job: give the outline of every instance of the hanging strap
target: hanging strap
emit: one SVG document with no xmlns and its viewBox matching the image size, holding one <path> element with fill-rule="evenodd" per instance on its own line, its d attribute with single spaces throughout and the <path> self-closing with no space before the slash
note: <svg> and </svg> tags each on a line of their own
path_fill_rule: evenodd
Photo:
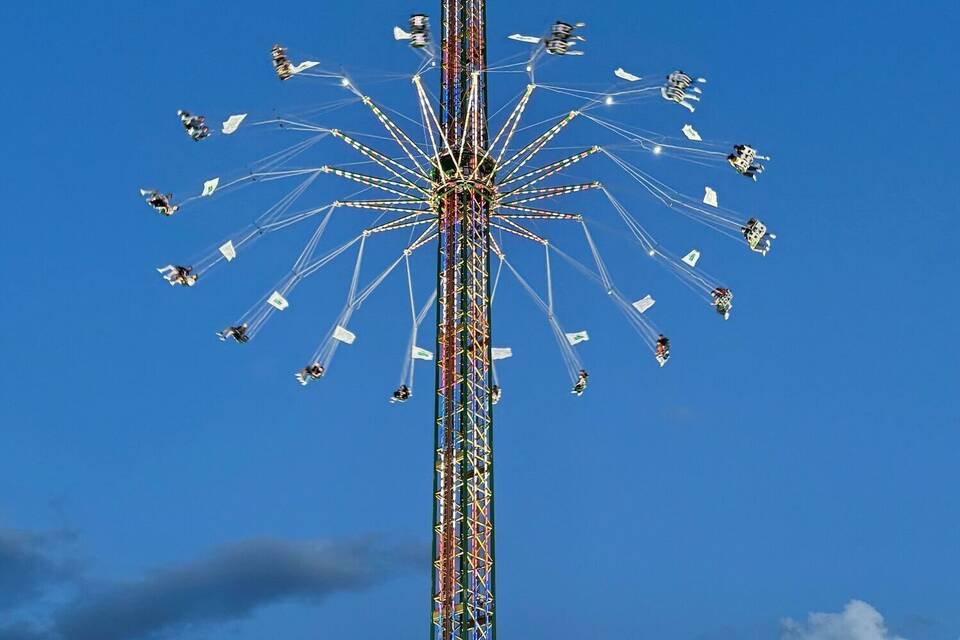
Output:
<svg viewBox="0 0 960 640">
<path fill-rule="evenodd" d="M 544 313 L 559 346 L 565 367 L 572 382 L 576 381 L 579 370 L 583 368 L 580 359 L 567 340 L 565 334 L 553 312 L 551 306 L 544 301 L 527 282 L 506 258 L 503 258 L 503 262 L 513 274 L 531 298 Z M 552 293 L 548 296 L 552 299 Z"/>
<path fill-rule="evenodd" d="M 409 259 L 409 255 L 405 255 L 408 291 L 411 315 L 411 329 L 400 377 L 400 384 L 406 384 L 412 393 L 414 387 L 415 359 L 412 353 L 417 346 L 418 330 L 429 310 L 435 302 L 437 294 L 436 288 L 430 297 L 418 311 L 415 306 L 411 271 Z"/>
</svg>

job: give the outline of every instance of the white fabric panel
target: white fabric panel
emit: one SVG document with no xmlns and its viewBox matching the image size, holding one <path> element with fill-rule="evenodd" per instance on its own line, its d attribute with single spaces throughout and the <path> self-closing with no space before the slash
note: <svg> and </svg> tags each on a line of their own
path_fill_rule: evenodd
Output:
<svg viewBox="0 0 960 640">
<path fill-rule="evenodd" d="M 333 334 L 333 338 L 339 341 L 349 345 L 353 344 L 356 338 L 356 335 L 340 325 L 337 325 Z"/>
<path fill-rule="evenodd" d="M 221 178 L 217 177 L 204 182 L 202 193 L 201 192 L 201 197 L 206 197 L 212 195 L 218 186 Z"/>
<path fill-rule="evenodd" d="M 567 333 L 566 332 L 565 336 L 570 345 L 573 346 L 582 342 L 589 340 L 589 336 L 586 330 L 577 332 Z"/>
<path fill-rule="evenodd" d="M 703 203 L 714 207 L 718 207 L 718 197 L 716 191 L 710 187 L 705 187 L 705 194 L 703 199 Z"/>
<path fill-rule="evenodd" d="M 237 257 L 237 253 L 232 241 L 228 241 L 218 248 L 220 252 L 224 257 L 227 261 L 231 261 Z"/>
<path fill-rule="evenodd" d="M 412 358 L 422 360 L 433 361 L 434 355 L 432 352 L 417 346 L 412 347 Z"/>
<path fill-rule="evenodd" d="M 291 67 L 291 74 L 296 74 L 311 68 L 320 64 L 319 62 L 313 61 L 304 61 L 297 65 Z"/>
<path fill-rule="evenodd" d="M 701 256 L 700 252 L 695 249 L 690 251 L 687 255 L 682 258 L 683 262 L 687 264 L 691 267 L 695 267 Z"/>
<path fill-rule="evenodd" d="M 279 292 L 275 291 L 267 300 L 268 304 L 281 311 L 289 307 L 289 302 Z"/>
<path fill-rule="evenodd" d="M 685 124 L 682 130 L 684 134 L 689 140 L 696 141 L 702 141 L 702 138 L 699 133 L 695 130 L 693 126 L 689 124 Z"/>
<path fill-rule="evenodd" d="M 507 37 L 515 41 L 527 43 L 532 44 L 538 44 L 541 42 L 541 38 L 532 36 L 528 36 L 519 34 L 513 34 Z"/>
<path fill-rule="evenodd" d="M 643 298 L 631 304 L 639 313 L 643 313 L 654 305 L 656 301 L 648 294 Z"/>
<path fill-rule="evenodd" d="M 247 116 L 247 114 L 236 114 L 228 117 L 228 119 L 222 123 L 222 132 L 227 135 L 234 133 Z"/>
<path fill-rule="evenodd" d="M 492 354 L 492 358 L 494 361 L 499 360 L 510 358 L 513 356 L 512 348 L 508 347 L 493 347 L 491 350 Z"/>
<path fill-rule="evenodd" d="M 621 67 L 614 71 L 616 76 L 620 78 L 631 82 L 635 82 L 641 80 L 641 77 L 630 73 L 626 71 Z"/>
</svg>

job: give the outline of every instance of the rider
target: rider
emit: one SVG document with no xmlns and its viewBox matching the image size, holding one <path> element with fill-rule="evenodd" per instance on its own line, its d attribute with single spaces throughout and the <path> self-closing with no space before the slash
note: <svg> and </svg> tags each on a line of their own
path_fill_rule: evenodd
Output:
<svg viewBox="0 0 960 640">
<path fill-rule="evenodd" d="M 662 334 L 659 334 L 656 345 L 656 359 L 661 367 L 665 365 L 670 356 L 670 340 Z"/>
<path fill-rule="evenodd" d="M 421 14 L 414 14 L 410 16 L 409 24 L 411 32 L 410 43 L 413 48 L 423 48 L 427 46 L 429 41 L 429 21 L 428 16 Z"/>
<path fill-rule="evenodd" d="M 666 78 L 666 83 L 661 88 L 661 94 L 664 99 L 675 102 L 693 112 L 696 107 L 688 101 L 699 101 L 699 97 L 695 94 L 701 91 L 695 88 L 691 94 L 686 92 L 693 82 L 692 78 L 681 70 L 677 70 L 669 74 Z"/>
<path fill-rule="evenodd" d="M 756 218 L 750 218 L 746 224 L 741 230 L 751 250 L 765 256 L 772 249 L 772 240 L 776 238 L 776 235 L 769 232 L 765 224 Z"/>
<path fill-rule="evenodd" d="M 238 343 L 245 343 L 249 340 L 249 336 L 247 334 L 248 325 L 244 322 L 242 325 L 230 326 L 219 332 L 217 334 L 221 341 L 225 341 L 231 338 L 235 340 Z"/>
<path fill-rule="evenodd" d="M 575 25 L 561 21 L 557 21 L 551 28 L 551 33 L 545 40 L 545 46 L 547 53 L 555 55 L 562 55 L 567 54 L 572 46 L 579 42 L 585 41 L 585 37 L 574 34 L 576 28 L 586 26 L 581 23 Z"/>
<path fill-rule="evenodd" d="M 734 147 L 734 152 L 728 155 L 727 159 L 730 165 L 739 173 L 756 181 L 758 175 L 764 171 L 764 166 L 756 161 L 757 155 L 757 151 L 749 145 L 743 145 L 741 144 Z"/>
<path fill-rule="evenodd" d="M 164 216 L 172 216 L 178 210 L 179 206 L 169 204 L 173 197 L 173 193 L 163 194 L 155 190 L 146 193 L 146 202 L 153 208 Z"/>
<path fill-rule="evenodd" d="M 693 84 L 693 79 L 687 74 L 681 70 L 678 70 L 671 73 L 666 77 L 667 83 L 670 86 L 674 86 L 682 90 L 684 90 Z"/>
<path fill-rule="evenodd" d="M 725 320 L 729 319 L 730 311 L 732 308 L 732 303 L 733 295 L 730 289 L 722 287 L 716 287 L 711 293 L 714 300 L 713 304 L 719 314 L 723 316 Z"/>
<path fill-rule="evenodd" d="M 184 127 L 193 140 L 198 141 L 203 139 L 210 135 L 209 129 L 205 123 L 205 118 L 202 116 L 194 116 L 184 110 L 178 110 L 178 114 Z"/>
<path fill-rule="evenodd" d="M 312 363 L 294 375 L 302 386 L 306 386 L 311 381 L 318 380 L 325 374 L 325 369 L 320 363 Z"/>
<path fill-rule="evenodd" d="M 159 270 L 163 275 L 165 279 L 172 285 L 193 286 L 197 281 L 199 276 L 192 273 L 194 268 L 177 265 L 169 265 L 163 269 Z"/>
<path fill-rule="evenodd" d="M 289 79 L 292 75 L 292 65 L 286 54 L 286 48 L 276 43 L 272 48 L 272 58 L 275 71 L 281 81 Z"/>
<path fill-rule="evenodd" d="M 587 381 L 589 376 L 588 372 L 584 369 L 580 369 L 578 374 L 578 378 L 571 392 L 579 397 L 585 390 L 587 386 Z"/>
<path fill-rule="evenodd" d="M 411 396 L 411 392 L 409 388 L 406 384 L 401 384 L 392 394 L 391 402 L 406 402 Z"/>
</svg>

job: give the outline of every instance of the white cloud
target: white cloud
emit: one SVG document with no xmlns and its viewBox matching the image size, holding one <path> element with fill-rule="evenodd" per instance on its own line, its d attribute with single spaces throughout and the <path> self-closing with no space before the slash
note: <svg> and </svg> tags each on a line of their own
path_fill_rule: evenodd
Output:
<svg viewBox="0 0 960 640">
<path fill-rule="evenodd" d="M 810 613 L 805 624 L 788 618 L 781 621 L 781 640 L 906 640 L 886 629 L 882 615 L 868 603 L 857 600 L 851 600 L 841 613 Z"/>
</svg>

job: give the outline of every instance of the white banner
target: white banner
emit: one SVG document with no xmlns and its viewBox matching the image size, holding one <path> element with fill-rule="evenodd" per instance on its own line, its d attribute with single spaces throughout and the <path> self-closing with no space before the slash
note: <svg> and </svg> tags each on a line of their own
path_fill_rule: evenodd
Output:
<svg viewBox="0 0 960 640">
<path fill-rule="evenodd" d="M 289 302 L 278 291 L 274 291 L 266 302 L 278 310 L 282 311 L 289 307 Z"/>
<path fill-rule="evenodd" d="M 699 251 L 695 249 L 682 258 L 683 262 L 687 264 L 691 267 L 695 267 L 701 255 Z"/>
<path fill-rule="evenodd" d="M 616 76 L 620 78 L 631 82 L 635 82 L 641 80 L 641 77 L 637 76 L 626 71 L 621 67 L 614 71 Z"/>
<path fill-rule="evenodd" d="M 333 334 L 333 338 L 339 341 L 349 345 L 353 344 L 356 338 L 356 335 L 340 325 L 337 325 Z"/>
<path fill-rule="evenodd" d="M 632 305 L 639 313 L 643 313 L 654 305 L 656 301 L 648 294 L 643 298 L 639 300 L 632 303 Z"/>
<path fill-rule="evenodd" d="M 220 179 L 221 178 L 217 177 L 204 182 L 201 197 L 205 197 L 209 196 L 214 193 L 217 188 L 219 184 Z"/>
<path fill-rule="evenodd" d="M 702 139 L 699 133 L 695 130 L 693 126 L 689 124 L 685 124 L 682 130 L 683 134 L 690 140 L 695 141 L 701 141 Z"/>
<path fill-rule="evenodd" d="M 412 347 L 412 359 L 418 359 L 423 360 L 432 361 L 434 357 L 433 353 L 427 350 L 417 346 Z"/>
<path fill-rule="evenodd" d="M 305 61 L 295 66 L 291 67 L 291 74 L 296 74 L 311 68 L 315 66 L 319 65 L 319 62 L 313 61 Z"/>
<path fill-rule="evenodd" d="M 499 360 L 510 358 L 513 356 L 512 348 L 508 347 L 493 347 L 491 350 L 491 356 L 494 361 Z"/>
<path fill-rule="evenodd" d="M 222 132 L 227 135 L 229 135 L 235 132 L 243 121 L 247 116 L 247 114 L 236 114 L 228 117 L 228 119 L 222 123 Z"/>
<path fill-rule="evenodd" d="M 703 199 L 703 203 L 714 207 L 718 207 L 718 197 L 716 191 L 710 187 L 705 187 L 705 194 Z"/>
<path fill-rule="evenodd" d="M 586 330 L 577 332 L 567 333 L 566 332 L 565 336 L 570 345 L 574 346 L 582 342 L 589 340 L 589 336 Z"/>
<path fill-rule="evenodd" d="M 237 257 L 237 253 L 232 241 L 228 241 L 218 248 L 220 252 L 224 257 L 227 261 L 231 261 Z"/>
</svg>

